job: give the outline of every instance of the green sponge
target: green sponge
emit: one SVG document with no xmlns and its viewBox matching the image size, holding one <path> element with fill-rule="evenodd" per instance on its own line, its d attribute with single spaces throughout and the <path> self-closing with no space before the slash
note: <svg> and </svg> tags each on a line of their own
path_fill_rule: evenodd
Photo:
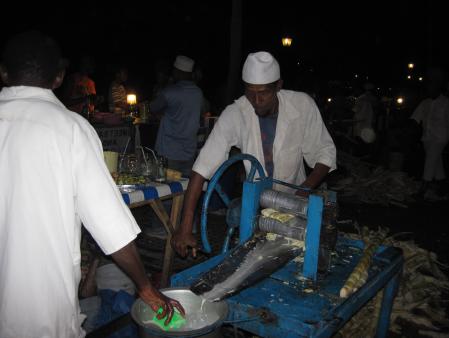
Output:
<svg viewBox="0 0 449 338">
<path fill-rule="evenodd" d="M 186 323 L 186 319 L 179 313 L 177 309 L 175 309 L 175 311 L 171 320 L 168 325 L 164 324 L 166 317 L 159 319 L 158 320 L 157 315 L 162 313 L 164 308 L 160 307 L 157 312 L 154 316 L 151 322 L 159 327 L 163 330 L 166 331 L 174 329 L 177 329 L 181 327 Z"/>
</svg>

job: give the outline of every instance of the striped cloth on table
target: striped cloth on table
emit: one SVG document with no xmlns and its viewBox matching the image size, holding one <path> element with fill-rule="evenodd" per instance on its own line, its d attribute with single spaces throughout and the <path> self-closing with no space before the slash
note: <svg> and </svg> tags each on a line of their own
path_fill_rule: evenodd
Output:
<svg viewBox="0 0 449 338">
<path fill-rule="evenodd" d="M 128 205 L 136 203 L 159 198 L 184 191 L 186 191 L 189 180 L 185 178 L 183 178 L 179 181 L 167 183 L 162 183 L 152 182 L 142 189 L 131 192 L 121 194 L 126 204 Z"/>
</svg>

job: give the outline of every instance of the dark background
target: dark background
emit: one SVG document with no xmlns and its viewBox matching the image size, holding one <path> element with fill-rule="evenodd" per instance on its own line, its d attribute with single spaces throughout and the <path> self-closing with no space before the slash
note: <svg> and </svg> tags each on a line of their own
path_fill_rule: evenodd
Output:
<svg viewBox="0 0 449 338">
<path fill-rule="evenodd" d="M 359 80 L 368 78 L 378 86 L 399 86 L 406 78 L 408 62 L 416 64 L 413 75 L 422 75 L 426 67 L 433 63 L 446 67 L 449 63 L 447 13 L 441 9 L 442 2 L 430 1 L 360 1 L 356 2 L 340 1 L 262 1 L 246 0 L 242 3 L 242 52 L 240 60 L 241 65 L 249 51 L 268 50 L 279 59 L 286 88 L 306 90 L 330 80 L 348 80 L 358 75 Z M 213 97 L 225 87 L 228 73 L 232 0 L 208 1 L 151 1 L 101 2 L 91 1 L 41 2 L 12 4 L 8 10 L 3 10 L 0 25 L 2 46 L 11 34 L 30 29 L 38 29 L 54 37 L 60 44 L 65 55 L 71 62 L 68 72 L 73 72 L 81 55 L 86 54 L 92 55 L 96 61 L 96 70 L 93 75 L 99 93 L 105 92 L 112 77 L 112 66 L 118 63 L 128 66 L 130 73 L 128 87 L 135 91 L 141 99 L 147 99 L 156 80 L 155 69 L 168 69 L 177 54 L 184 54 L 193 58 L 203 71 L 201 86 L 208 97 Z M 287 34 L 294 39 L 291 48 L 281 47 L 281 37 Z"/>
</svg>

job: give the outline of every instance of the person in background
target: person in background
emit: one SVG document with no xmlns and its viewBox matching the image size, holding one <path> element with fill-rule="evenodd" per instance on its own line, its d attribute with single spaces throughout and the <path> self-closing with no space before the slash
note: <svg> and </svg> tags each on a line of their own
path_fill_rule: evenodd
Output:
<svg viewBox="0 0 449 338">
<path fill-rule="evenodd" d="M 38 337 L 69 338 L 84 337 L 81 327 L 84 317 L 80 312 L 77 290 L 81 275 L 80 266 L 81 256 L 80 251 L 81 221 L 104 253 L 111 256 L 117 264 L 134 281 L 140 297 L 156 311 L 162 306 L 163 312 L 160 317 L 170 321 L 176 307 L 183 314 L 183 307 L 176 301 L 166 297 L 152 286 L 147 276 L 134 242 L 140 230 L 129 209 L 125 204 L 104 162 L 101 143 L 94 128 L 82 117 L 66 108 L 54 95 L 53 90 L 62 84 L 64 76 L 64 67 L 59 48 L 54 40 L 36 31 L 30 31 L 14 36 L 7 43 L 3 52 L 0 74 L 7 86 L 0 93 L 0 249 L 0 338 L 25 338 Z"/>
<path fill-rule="evenodd" d="M 325 98 L 325 104 L 323 104 L 323 118 L 334 141 L 338 145 L 339 149 L 351 153 L 355 143 L 352 138 L 352 119 L 353 113 L 351 109 L 352 105 L 351 101 L 347 98 L 345 84 L 341 81 L 335 80 L 329 82 L 329 96 Z"/>
<path fill-rule="evenodd" d="M 108 99 L 110 113 L 111 112 L 123 117 L 126 113 L 128 108 L 127 99 L 127 94 L 124 83 L 125 84 L 128 78 L 128 71 L 126 67 L 118 67 L 115 72 L 114 79 L 110 85 L 109 90 Z"/>
<path fill-rule="evenodd" d="M 336 148 L 323 122 L 318 108 L 312 98 L 305 93 L 286 90 L 282 90 L 282 81 L 280 77 L 280 68 L 277 60 L 269 53 L 264 51 L 249 54 L 244 64 L 242 74 L 246 93 L 224 110 L 220 116 L 194 164 L 185 197 L 182 220 L 172 239 L 172 245 L 180 255 L 186 256 L 191 248 L 195 256 L 197 244 L 192 232 L 196 205 L 201 195 L 204 181 L 210 178 L 226 159 L 232 146 L 240 148 L 241 152 L 252 155 L 261 163 L 267 175 L 285 182 L 300 185 L 305 189 L 314 189 L 321 183 L 329 171 L 336 168 Z M 306 178 L 304 159 L 312 170 Z M 291 191 L 293 189 L 283 186 L 275 185 L 275 189 Z M 249 163 L 244 163 L 247 173 L 249 172 Z M 297 194 L 304 194 L 304 190 L 297 190 Z"/>
<path fill-rule="evenodd" d="M 377 137 L 376 130 L 376 121 L 378 114 L 381 110 L 381 104 L 379 99 L 375 93 L 375 88 L 374 84 L 370 82 L 366 82 L 363 86 L 363 92 L 355 98 L 354 104 L 352 108 L 353 114 L 353 131 L 352 135 L 357 143 L 354 145 L 353 154 L 356 156 L 362 156 L 370 158 L 375 152 L 376 141 Z"/>
<path fill-rule="evenodd" d="M 83 56 L 80 61 L 78 71 L 70 75 L 66 81 L 63 97 L 63 101 L 68 109 L 78 113 L 83 113 L 85 109 L 89 114 L 95 111 L 95 105 L 100 103 L 101 98 L 97 96 L 95 83 L 91 76 L 94 71 L 95 65 L 93 59 L 89 56 Z"/>
<path fill-rule="evenodd" d="M 194 66 L 194 60 L 182 55 L 178 55 L 174 63 L 172 73 L 174 83 L 165 87 L 155 99 L 150 104 L 150 111 L 161 114 L 162 116 L 157 136 L 155 148 L 158 154 L 166 158 L 168 167 L 181 172 L 185 176 L 189 176 L 196 156 L 197 148 L 197 135 L 200 124 L 200 117 L 203 100 L 203 95 L 201 90 L 195 83 L 192 77 L 192 73 Z"/>
<path fill-rule="evenodd" d="M 423 127 L 421 140 L 425 151 L 425 157 L 424 168 L 422 178 L 423 182 L 419 195 L 427 200 L 438 199 L 444 193 L 446 176 L 442 157 L 443 151 L 447 145 L 449 140 L 449 98 L 444 95 L 447 79 L 445 71 L 437 67 L 433 67 L 427 71 L 425 79 L 427 82 L 428 97 L 421 101 L 410 118 Z"/>
<path fill-rule="evenodd" d="M 362 139 L 364 142 L 371 143 L 369 139 L 364 133 L 368 130 L 370 135 L 375 133 L 374 128 L 375 123 L 376 113 L 380 104 L 378 97 L 374 93 L 375 88 L 374 83 L 368 82 L 363 85 L 364 91 L 361 95 L 356 98 L 354 105 L 352 109 L 354 113 L 353 117 L 354 121 L 353 133 L 354 137 Z"/>
</svg>

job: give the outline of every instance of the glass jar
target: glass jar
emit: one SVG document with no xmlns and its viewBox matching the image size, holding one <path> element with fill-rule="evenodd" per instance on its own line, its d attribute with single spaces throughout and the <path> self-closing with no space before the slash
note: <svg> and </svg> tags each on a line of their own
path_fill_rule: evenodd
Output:
<svg viewBox="0 0 449 338">
<path fill-rule="evenodd" d="M 128 154 L 127 159 L 127 168 L 130 174 L 139 174 L 139 164 L 137 158 L 137 156 L 133 154 Z"/>
<path fill-rule="evenodd" d="M 160 182 L 165 182 L 166 178 L 167 160 L 162 156 L 158 156 L 157 161 L 157 171 L 155 174 L 155 181 Z"/>
<path fill-rule="evenodd" d="M 141 167 L 142 175 L 145 176 L 151 177 L 154 176 L 154 171 L 153 160 L 147 153 L 143 153 L 141 157 L 143 160 L 139 161 L 141 162 Z"/>
</svg>

